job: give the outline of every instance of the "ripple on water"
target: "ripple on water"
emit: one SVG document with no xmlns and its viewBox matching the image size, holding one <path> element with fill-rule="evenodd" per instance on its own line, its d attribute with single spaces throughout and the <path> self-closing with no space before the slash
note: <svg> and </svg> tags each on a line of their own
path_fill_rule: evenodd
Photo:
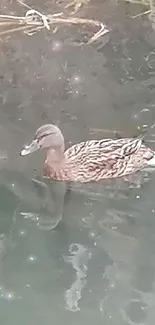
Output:
<svg viewBox="0 0 155 325">
<path fill-rule="evenodd" d="M 129 303 L 126 307 L 124 311 L 124 316 L 126 313 L 126 319 L 130 320 L 129 321 L 129 323 L 138 324 L 144 323 L 146 316 L 148 305 L 147 305 L 143 302 L 139 300 L 133 300 L 129 302 Z"/>
<path fill-rule="evenodd" d="M 82 296 L 82 290 L 86 284 L 87 282 L 86 278 L 87 276 L 88 266 L 87 268 L 88 261 L 91 257 L 91 254 L 89 250 L 88 252 L 88 249 L 81 245 L 76 243 L 72 243 L 69 247 L 69 253 L 72 255 L 66 256 L 64 258 L 65 262 L 70 263 L 71 263 L 73 268 L 76 272 L 76 277 L 70 288 L 66 290 L 64 295 L 65 297 L 66 305 L 66 309 L 70 311 L 75 312 L 80 310 L 79 304 L 79 300 L 81 300 Z"/>
</svg>

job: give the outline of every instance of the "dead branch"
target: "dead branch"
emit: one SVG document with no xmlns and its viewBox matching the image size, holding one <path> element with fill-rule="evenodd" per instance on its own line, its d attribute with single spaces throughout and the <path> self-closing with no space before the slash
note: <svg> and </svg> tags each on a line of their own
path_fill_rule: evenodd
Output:
<svg viewBox="0 0 155 325">
<path fill-rule="evenodd" d="M 24 5 L 30 9 L 26 11 L 26 12 L 25 16 L 2 15 L 0 15 L 0 28 L 3 24 L 3 26 L 8 26 L 12 24 L 13 22 L 17 24 L 17 26 L 9 30 L 5 31 L 0 31 L 0 36 L 5 34 L 9 32 L 13 32 L 26 29 L 25 30 L 25 31 L 30 29 L 34 32 L 28 35 L 31 35 L 37 31 L 46 28 L 48 31 L 52 25 L 58 25 L 65 24 L 69 26 L 72 25 L 81 25 L 86 26 L 86 25 L 94 27 L 99 27 L 99 30 L 88 40 L 88 44 L 92 43 L 98 39 L 102 36 L 109 32 L 109 31 L 105 25 L 101 22 L 97 20 L 78 18 L 74 17 L 66 16 L 61 12 L 56 14 L 51 15 L 45 15 L 38 11 L 30 8 L 29 6 L 25 5 L 22 1 L 18 0 L 18 2 Z"/>
</svg>

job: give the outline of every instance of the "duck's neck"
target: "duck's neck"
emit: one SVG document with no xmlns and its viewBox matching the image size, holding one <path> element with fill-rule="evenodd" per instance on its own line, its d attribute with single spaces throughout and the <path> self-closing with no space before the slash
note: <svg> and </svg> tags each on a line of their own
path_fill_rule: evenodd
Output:
<svg viewBox="0 0 155 325">
<path fill-rule="evenodd" d="M 49 148 L 46 153 L 46 161 L 45 159 L 46 164 L 50 165 L 53 164 L 61 164 L 63 162 L 64 158 L 64 145 L 60 145 L 62 146 L 53 147 Z"/>
</svg>

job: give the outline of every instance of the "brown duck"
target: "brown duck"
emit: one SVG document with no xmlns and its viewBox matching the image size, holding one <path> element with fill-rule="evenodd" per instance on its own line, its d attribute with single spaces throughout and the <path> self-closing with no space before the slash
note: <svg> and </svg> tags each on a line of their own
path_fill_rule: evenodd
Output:
<svg viewBox="0 0 155 325">
<path fill-rule="evenodd" d="M 144 145 L 141 138 L 131 138 L 111 139 L 91 140 L 75 144 L 65 151 L 64 138 L 60 129 L 56 125 L 50 124 L 41 126 L 37 129 L 34 140 L 21 151 L 21 156 L 24 156 L 40 149 L 45 149 L 46 153 L 46 157 L 44 165 L 44 174 L 45 176 L 55 180 L 64 181 L 84 182 L 97 181 L 104 179 L 122 177 L 131 174 L 148 166 L 155 166 L 155 152 Z"/>
</svg>

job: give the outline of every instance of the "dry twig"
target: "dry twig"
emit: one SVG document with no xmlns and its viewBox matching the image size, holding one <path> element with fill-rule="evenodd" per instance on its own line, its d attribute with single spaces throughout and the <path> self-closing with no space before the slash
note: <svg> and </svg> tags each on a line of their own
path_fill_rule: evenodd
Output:
<svg viewBox="0 0 155 325">
<path fill-rule="evenodd" d="M 88 44 L 92 43 L 110 31 L 107 28 L 102 22 L 95 20 L 79 18 L 74 17 L 66 16 L 61 12 L 56 14 L 50 15 L 45 15 L 38 11 L 31 8 L 24 3 L 20 0 L 18 0 L 19 3 L 27 7 L 30 10 L 27 10 L 25 16 L 2 15 L 0 15 L 0 27 L 3 26 L 10 26 L 14 24 L 13 28 L 9 30 L 4 30 L 0 31 L 0 36 L 5 34 L 9 32 L 13 32 L 21 30 L 25 30 L 26 33 L 30 35 L 34 34 L 35 32 L 44 28 L 45 28 L 50 31 L 50 27 L 54 25 L 59 25 L 63 24 L 70 25 L 81 25 L 85 26 L 87 25 L 95 27 L 99 27 L 99 31 L 98 31 L 88 40 Z"/>
</svg>

